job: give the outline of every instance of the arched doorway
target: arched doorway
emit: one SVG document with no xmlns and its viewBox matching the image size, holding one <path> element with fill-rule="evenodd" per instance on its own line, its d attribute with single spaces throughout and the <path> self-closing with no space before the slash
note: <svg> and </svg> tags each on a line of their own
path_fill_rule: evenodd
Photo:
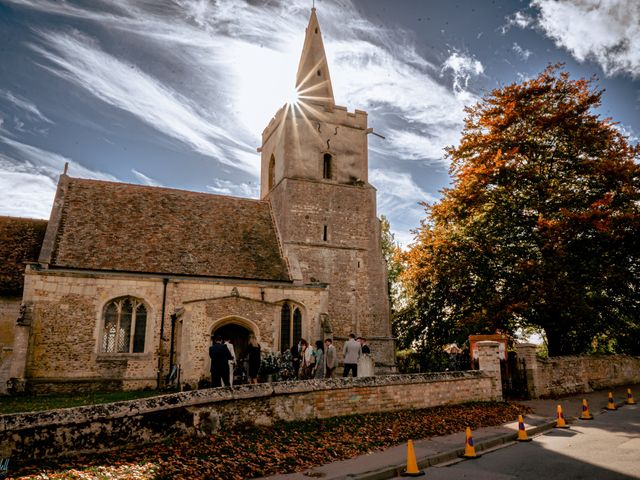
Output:
<svg viewBox="0 0 640 480">
<path fill-rule="evenodd" d="M 233 345 L 237 361 L 240 362 L 246 355 L 249 337 L 253 332 L 243 326 L 236 323 L 228 323 L 215 329 L 212 333 L 214 335 L 220 335 L 223 339 L 228 337 Z"/>
</svg>

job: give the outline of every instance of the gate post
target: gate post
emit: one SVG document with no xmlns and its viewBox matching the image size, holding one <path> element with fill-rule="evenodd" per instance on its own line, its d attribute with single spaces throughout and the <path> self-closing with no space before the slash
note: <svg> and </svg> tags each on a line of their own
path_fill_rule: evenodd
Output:
<svg viewBox="0 0 640 480">
<path fill-rule="evenodd" d="M 499 352 L 499 342 L 491 341 L 481 341 L 476 343 L 478 351 L 479 369 L 492 377 L 493 377 L 493 383 L 492 400 L 499 401 L 503 399 L 502 385 Z"/>
<path fill-rule="evenodd" d="M 536 354 L 537 345 L 530 343 L 520 343 L 516 345 L 516 351 L 518 359 L 523 359 L 525 362 L 525 367 L 526 369 L 525 374 L 528 392 L 531 398 L 538 398 L 539 394 L 539 390 L 538 385 L 539 377 L 538 362 Z"/>
</svg>

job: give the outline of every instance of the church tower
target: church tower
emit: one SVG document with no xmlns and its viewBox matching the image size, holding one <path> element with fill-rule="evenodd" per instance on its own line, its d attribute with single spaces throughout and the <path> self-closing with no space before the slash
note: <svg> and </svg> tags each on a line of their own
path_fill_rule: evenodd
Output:
<svg viewBox="0 0 640 480">
<path fill-rule="evenodd" d="M 302 284 L 327 286 L 329 294 L 327 317 L 315 320 L 321 323 L 326 336 L 331 336 L 340 343 L 351 333 L 365 337 L 371 345 L 376 363 L 391 366 L 394 362 L 394 347 L 391 335 L 387 289 L 386 267 L 380 246 L 380 225 L 376 210 L 376 190 L 368 182 L 368 136 L 367 113 L 359 110 L 348 112 L 346 108 L 335 105 L 329 69 L 315 8 L 312 8 L 296 78 L 297 103 L 283 105 L 262 133 L 261 160 L 261 198 L 270 202 L 285 254 L 295 281 Z"/>
</svg>

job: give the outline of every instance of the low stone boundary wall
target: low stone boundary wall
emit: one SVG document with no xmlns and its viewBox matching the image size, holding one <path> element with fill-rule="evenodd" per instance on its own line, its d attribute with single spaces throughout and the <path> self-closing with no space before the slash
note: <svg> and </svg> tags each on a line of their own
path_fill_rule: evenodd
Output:
<svg viewBox="0 0 640 480">
<path fill-rule="evenodd" d="M 543 360 L 535 357 L 535 345 L 527 344 L 519 344 L 517 348 L 518 357 L 525 359 L 529 392 L 533 398 L 559 396 L 569 394 L 589 392 L 593 390 L 624 385 L 640 383 L 640 357 L 636 357 L 624 355 L 603 355 L 552 357 Z"/>
<path fill-rule="evenodd" d="M 0 445 L 13 464 L 19 464 L 38 459 L 77 453 L 102 451 L 128 445 L 159 441 L 170 436 L 184 434 L 201 435 L 242 423 L 270 424 L 276 421 L 288 421 L 331 417 L 358 413 L 379 412 L 478 401 L 502 400 L 502 394 L 499 379 L 482 371 L 466 371 L 410 375 L 398 375 L 349 379 L 314 380 L 238 386 L 230 388 L 218 388 L 178 393 L 130 401 L 40 412 L 0 415 Z"/>
</svg>

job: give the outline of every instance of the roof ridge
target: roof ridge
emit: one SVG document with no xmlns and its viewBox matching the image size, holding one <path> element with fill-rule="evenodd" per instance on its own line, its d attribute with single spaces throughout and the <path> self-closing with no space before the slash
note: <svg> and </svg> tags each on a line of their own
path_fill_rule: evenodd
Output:
<svg viewBox="0 0 640 480">
<path fill-rule="evenodd" d="M 261 203 L 266 202 L 266 200 L 253 198 L 236 196 L 232 195 L 190 190 L 182 189 L 171 187 L 146 185 L 108 180 L 83 178 L 79 177 L 67 177 L 71 182 L 84 183 L 91 183 L 109 185 L 116 185 L 127 186 L 135 188 L 146 189 L 158 191 L 175 192 L 184 193 L 192 195 L 200 195 L 224 198 L 235 200 L 256 202 Z"/>
</svg>

